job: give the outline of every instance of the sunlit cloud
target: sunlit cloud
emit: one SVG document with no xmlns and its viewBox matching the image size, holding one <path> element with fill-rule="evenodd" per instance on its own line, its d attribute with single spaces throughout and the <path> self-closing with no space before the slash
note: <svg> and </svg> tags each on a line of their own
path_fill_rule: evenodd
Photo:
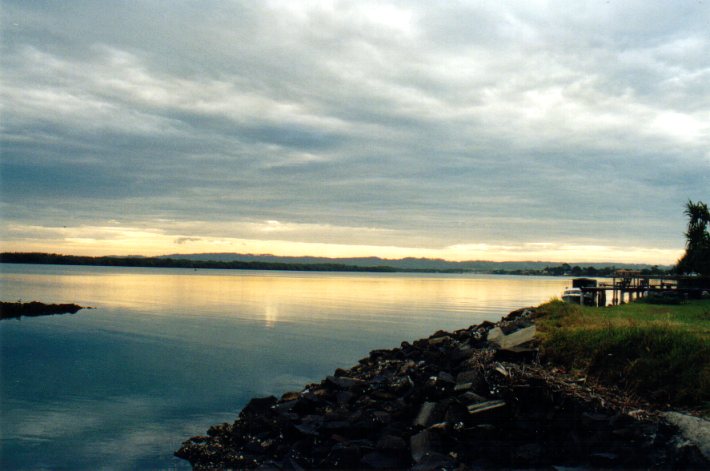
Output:
<svg viewBox="0 0 710 471">
<path fill-rule="evenodd" d="M 158 230 L 145 231 L 139 228 L 104 226 L 99 227 L 49 228 L 39 226 L 13 227 L 12 232 L 23 234 L 22 242 L 13 242 L 11 235 L 0 245 L 0 249 L 7 251 L 45 251 L 83 255 L 164 255 L 174 253 L 209 253 L 232 252 L 248 254 L 272 254 L 286 256 L 300 256 L 307 254 L 329 257 L 361 257 L 376 256 L 390 259 L 408 257 L 441 258 L 458 261 L 477 260 L 508 261 L 596 262 L 645 263 L 650 260 L 660 264 L 673 264 L 680 256 L 683 250 L 633 246 L 588 245 L 547 242 L 525 243 L 513 243 L 505 245 L 485 244 L 462 244 L 440 247 L 429 247 L 305 242 L 283 238 L 284 234 L 300 231 L 298 224 L 284 225 L 289 229 L 279 230 L 281 224 L 276 221 L 265 221 L 258 230 L 271 233 L 268 238 L 200 237 L 191 237 Z M 332 228 L 335 232 L 352 230 L 352 228 Z M 328 227 L 320 227 L 320 231 L 329 231 Z M 275 226 L 273 232 L 267 229 Z"/>
</svg>

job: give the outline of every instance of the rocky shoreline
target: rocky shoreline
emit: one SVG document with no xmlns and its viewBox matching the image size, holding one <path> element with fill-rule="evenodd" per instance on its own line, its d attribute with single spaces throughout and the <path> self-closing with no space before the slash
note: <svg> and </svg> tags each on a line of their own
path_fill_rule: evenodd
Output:
<svg viewBox="0 0 710 471">
<path fill-rule="evenodd" d="M 339 369 L 319 383 L 310 384 L 301 391 L 250 400 L 235 422 L 212 426 L 205 436 L 192 437 L 175 454 L 191 463 L 195 469 L 233 468 L 286 469 L 403 469 L 580 468 L 674 468 L 705 469 L 710 467 L 706 446 L 685 436 L 677 425 L 684 421 L 669 420 L 643 403 L 540 362 L 534 319 L 540 313 L 531 308 L 515 311 L 496 324 L 486 322 L 453 332 L 438 331 L 430 337 L 389 350 L 375 350 L 349 370 Z M 700 421 L 700 441 L 707 431 L 707 421 L 684 415 L 690 421 Z"/>
<path fill-rule="evenodd" d="M 47 315 L 68 314 L 74 314 L 80 310 L 85 308 L 75 304 L 47 304 L 35 301 L 26 303 L 18 302 L 0 302 L 0 319 L 8 319 L 24 317 L 35 317 Z"/>
</svg>

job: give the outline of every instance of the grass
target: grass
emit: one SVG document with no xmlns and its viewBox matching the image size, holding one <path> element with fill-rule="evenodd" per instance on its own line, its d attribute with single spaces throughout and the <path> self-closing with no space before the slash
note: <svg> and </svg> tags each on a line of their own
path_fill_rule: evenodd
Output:
<svg viewBox="0 0 710 471">
<path fill-rule="evenodd" d="M 699 409 L 710 412 L 710 300 L 696 300 L 676 305 L 664 305 L 636 302 L 613 307 L 597 308 L 580 306 L 553 300 L 539 307 L 541 314 L 536 322 L 540 332 L 545 358 L 570 369 L 578 369 L 606 384 L 613 384 L 659 405 L 668 405 Z"/>
</svg>

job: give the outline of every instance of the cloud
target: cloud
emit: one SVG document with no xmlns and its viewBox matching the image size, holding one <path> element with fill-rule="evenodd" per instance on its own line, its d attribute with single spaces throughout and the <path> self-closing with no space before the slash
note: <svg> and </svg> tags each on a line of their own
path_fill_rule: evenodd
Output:
<svg viewBox="0 0 710 471">
<path fill-rule="evenodd" d="M 190 243 L 191 242 L 196 242 L 201 240 L 200 238 L 192 237 L 179 237 L 174 240 L 175 244 L 181 245 Z"/>
<path fill-rule="evenodd" d="M 3 15 L 2 78 L 3 125 L 1 130 L 3 219 L 11 224 L 84 227 L 115 218 L 128 226 L 173 232 L 172 224 L 197 224 L 176 238 L 263 238 L 252 225 L 271 219 L 296 230 L 278 232 L 285 241 L 436 248 L 468 244 L 513 245 L 535 240 L 551 240 L 576 246 L 629 244 L 669 250 L 682 246 L 682 204 L 688 199 L 704 199 L 710 173 L 710 63 L 705 52 L 710 45 L 705 29 L 710 15 L 702 6 L 631 2 L 581 5 L 573 9 L 562 3 L 479 4 L 465 1 L 436 7 L 408 2 L 238 2 L 178 3 L 165 10 L 156 4 L 123 4 L 107 10 L 87 1 L 59 7 L 50 3 L 5 2 Z"/>
</svg>

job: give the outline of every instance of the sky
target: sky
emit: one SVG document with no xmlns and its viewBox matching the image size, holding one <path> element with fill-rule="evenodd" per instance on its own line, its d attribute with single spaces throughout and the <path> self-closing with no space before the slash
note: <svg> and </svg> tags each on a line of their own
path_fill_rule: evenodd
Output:
<svg viewBox="0 0 710 471">
<path fill-rule="evenodd" d="M 88 255 L 226 252 L 329 256 L 438 257 L 454 260 L 521 260 L 674 263 L 684 250 L 685 202 L 710 199 L 710 3 L 706 1 L 425 1 L 2 1 L 0 13 L 0 249 Z"/>
</svg>

